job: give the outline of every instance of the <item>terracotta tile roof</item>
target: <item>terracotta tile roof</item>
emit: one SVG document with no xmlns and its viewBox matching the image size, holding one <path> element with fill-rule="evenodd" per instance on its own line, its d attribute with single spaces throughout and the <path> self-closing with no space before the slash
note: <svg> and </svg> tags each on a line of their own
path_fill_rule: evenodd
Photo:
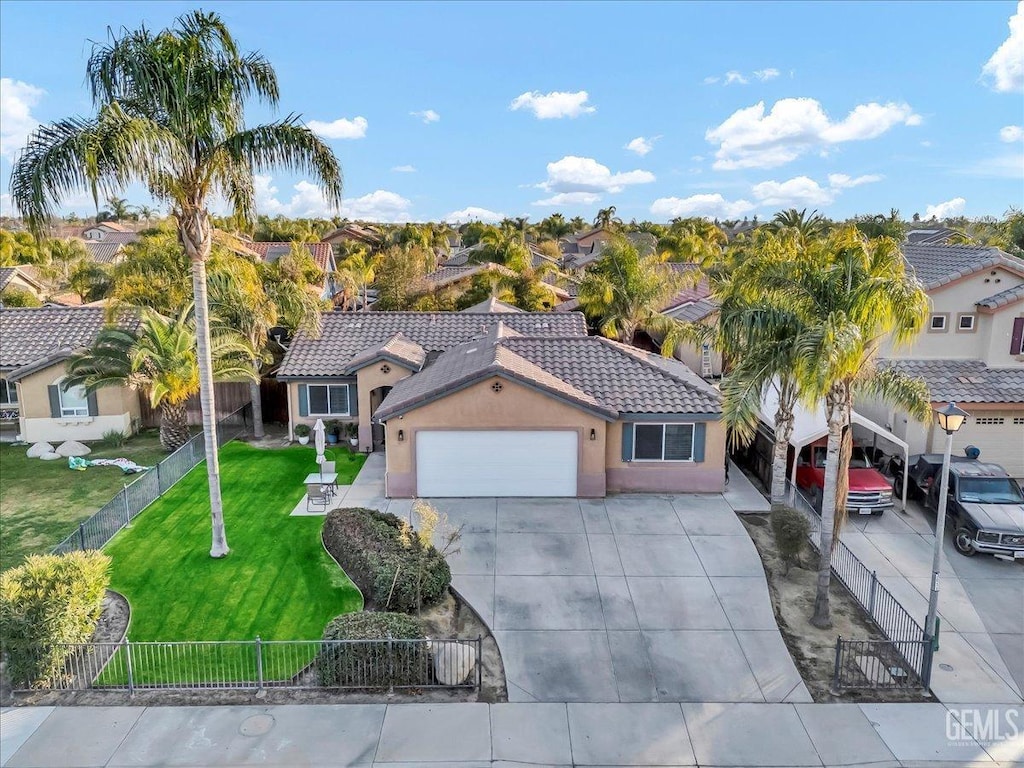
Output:
<svg viewBox="0 0 1024 768">
<path fill-rule="evenodd" d="M 343 375 L 352 359 L 372 346 L 382 344 L 399 332 L 429 353 L 442 351 L 481 336 L 500 319 L 510 328 L 530 336 L 585 336 L 587 332 L 584 317 L 579 313 L 559 314 L 544 312 L 526 312 L 505 314 L 456 312 L 332 312 L 324 315 L 321 335 L 314 339 L 300 331 L 290 345 L 278 374 L 279 378 L 301 378 Z"/>
<path fill-rule="evenodd" d="M 997 309 L 1024 299 L 1024 283 L 1009 288 L 985 298 L 976 303 L 978 306 L 990 309 Z"/>
<path fill-rule="evenodd" d="M 37 308 L 6 308 L 0 311 L 0 369 L 13 369 L 30 364 L 42 358 L 61 352 L 71 352 L 91 344 L 99 331 L 105 324 L 105 310 L 101 307 L 63 307 L 50 305 Z"/>
<path fill-rule="evenodd" d="M 130 232 L 131 230 L 124 225 L 114 221 L 106 221 L 87 227 L 85 231 L 96 229 L 104 229 L 116 232 Z"/>
<path fill-rule="evenodd" d="M 499 313 L 522 313 L 524 310 L 509 304 L 500 301 L 493 297 L 487 299 L 462 311 L 465 313 L 488 313 L 492 314 Z"/>
<path fill-rule="evenodd" d="M 85 240 L 81 241 L 89 253 L 92 260 L 98 263 L 107 264 L 113 263 L 122 253 L 124 247 L 123 243 L 106 240 L 100 241 Z"/>
<path fill-rule="evenodd" d="M 252 242 L 245 245 L 265 261 L 272 263 L 282 256 L 290 252 L 293 242 Z M 330 271 L 333 258 L 333 251 L 330 243 L 324 242 L 304 243 L 318 267 L 325 271 Z"/>
<path fill-rule="evenodd" d="M 996 266 L 1000 266 L 1024 275 L 1024 264 L 995 247 L 971 245 L 918 244 L 904 243 L 901 247 L 906 262 L 926 289 L 930 290 L 954 281 L 962 277 Z"/>
<path fill-rule="evenodd" d="M 354 240 L 371 245 L 379 245 L 383 239 L 381 235 L 376 231 L 359 225 L 354 223 L 349 223 L 330 232 L 323 237 L 322 241 L 330 244 L 336 241 L 348 239 L 349 240 Z"/>
<path fill-rule="evenodd" d="M 424 349 L 400 332 L 393 335 L 382 344 L 375 344 L 356 354 L 349 362 L 346 368 L 346 373 L 353 373 L 361 368 L 380 360 L 391 360 L 417 371 L 422 367 L 426 359 L 426 353 Z"/>
<path fill-rule="evenodd" d="M 982 360 L 914 359 L 892 359 L 881 361 L 880 366 L 897 369 L 909 376 L 924 380 L 929 389 L 932 402 L 954 401 L 958 403 L 1003 403 L 1024 405 L 1024 367 L 1010 368 L 990 368 Z"/>
</svg>

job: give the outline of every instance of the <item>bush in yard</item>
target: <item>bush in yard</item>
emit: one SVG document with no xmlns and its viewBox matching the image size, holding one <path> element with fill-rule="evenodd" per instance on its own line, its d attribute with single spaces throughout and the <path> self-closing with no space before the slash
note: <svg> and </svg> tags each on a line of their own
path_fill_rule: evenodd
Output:
<svg viewBox="0 0 1024 768">
<path fill-rule="evenodd" d="M 770 521 L 774 538 L 779 555 L 785 566 L 785 573 L 788 573 L 790 567 L 795 564 L 799 564 L 800 556 L 808 539 L 810 527 L 806 517 L 798 511 L 789 507 L 782 506 L 773 508 L 770 514 Z"/>
<path fill-rule="evenodd" d="M 112 429 L 103 433 L 102 437 L 102 441 L 105 446 L 111 448 L 118 448 L 123 446 L 127 439 L 127 435 L 120 430 Z"/>
<path fill-rule="evenodd" d="M 103 597 L 110 580 L 111 559 L 97 550 L 56 555 L 30 556 L 22 565 L 0 573 L 0 641 L 7 656 L 9 674 L 14 683 L 38 687 L 46 685 L 48 680 L 58 675 L 69 653 L 58 645 L 88 642 L 100 617 Z"/>
<path fill-rule="evenodd" d="M 425 639 L 419 622 L 408 614 L 381 612 L 356 612 L 335 617 L 326 627 L 316 665 L 319 682 L 321 686 L 358 688 L 367 687 L 414 686 L 430 682 L 431 667 L 430 654 L 425 642 L 402 642 Z M 363 643 L 333 643 L 325 641 L 351 641 L 355 640 L 375 641 Z"/>
<path fill-rule="evenodd" d="M 363 594 L 368 607 L 384 610 L 412 612 L 441 599 L 451 581 L 451 572 L 443 555 L 433 546 L 425 543 L 417 536 L 408 534 L 408 524 L 391 514 L 360 508 L 345 508 L 331 511 L 325 519 L 322 534 L 325 547 Z"/>
</svg>

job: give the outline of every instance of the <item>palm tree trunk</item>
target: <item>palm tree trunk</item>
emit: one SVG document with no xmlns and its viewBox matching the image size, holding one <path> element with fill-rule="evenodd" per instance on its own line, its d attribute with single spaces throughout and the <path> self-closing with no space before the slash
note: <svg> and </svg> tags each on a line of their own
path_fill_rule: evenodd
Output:
<svg viewBox="0 0 1024 768">
<path fill-rule="evenodd" d="M 793 386 L 783 380 L 779 389 L 779 401 L 774 426 L 775 442 L 773 448 L 773 453 L 770 498 L 773 507 L 785 505 L 786 501 L 786 489 L 789 443 L 792 437 L 794 426 L 794 409 L 796 398 L 792 390 Z"/>
<path fill-rule="evenodd" d="M 169 452 L 175 451 L 185 444 L 190 438 L 187 422 L 187 412 L 185 403 L 173 404 L 165 401 L 160 404 L 160 442 L 162 447 Z"/>
<path fill-rule="evenodd" d="M 253 382 L 250 382 L 250 395 L 252 411 L 253 429 L 254 438 L 258 439 L 262 439 L 265 435 L 262 410 L 261 389 L 260 378 Z M 258 378 L 260 375 L 260 363 L 254 360 L 253 365 Z"/>
<path fill-rule="evenodd" d="M 836 505 L 836 512 L 833 527 L 833 541 L 838 540 L 848 517 L 847 500 L 849 489 L 849 469 L 852 452 L 852 430 L 850 416 L 850 409 L 844 408 L 844 420 L 845 426 L 840 446 L 839 463 L 837 478 Z"/>
<path fill-rule="evenodd" d="M 826 416 L 828 428 L 827 453 L 824 474 L 820 530 L 820 553 L 816 595 L 813 614 L 810 620 L 812 625 L 821 628 L 831 628 L 829 592 L 831 577 L 831 556 L 833 547 L 840 450 L 843 431 L 842 396 L 835 385 L 826 396 Z"/>
</svg>

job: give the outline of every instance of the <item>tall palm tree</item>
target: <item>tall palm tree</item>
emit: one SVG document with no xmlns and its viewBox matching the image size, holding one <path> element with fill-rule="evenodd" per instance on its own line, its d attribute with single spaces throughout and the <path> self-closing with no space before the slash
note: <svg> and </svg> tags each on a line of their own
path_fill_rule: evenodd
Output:
<svg viewBox="0 0 1024 768">
<path fill-rule="evenodd" d="M 587 221 L 582 217 L 577 215 L 568 221 L 572 228 L 572 233 L 577 233 L 587 229 L 588 225 Z"/>
<path fill-rule="evenodd" d="M 115 222 L 119 222 L 130 216 L 133 207 L 128 203 L 127 199 L 117 197 L 112 195 L 107 198 L 106 205 L 111 217 Z"/>
<path fill-rule="evenodd" d="M 657 249 L 668 261 L 710 264 L 719 260 L 727 243 L 727 237 L 724 232 L 707 219 L 680 219 L 674 220 L 668 232 L 658 239 Z"/>
<path fill-rule="evenodd" d="M 539 232 L 544 236 L 552 240 L 557 241 L 566 236 L 573 233 L 574 229 L 572 224 L 560 213 L 554 213 L 542 220 L 537 227 Z"/>
<path fill-rule="evenodd" d="M 608 206 L 610 207 L 600 209 L 593 220 L 593 224 L 595 228 L 613 229 L 622 225 L 622 220 L 615 216 L 616 210 L 616 206 Z"/>
<path fill-rule="evenodd" d="M 160 442 L 167 451 L 174 451 L 189 440 L 185 402 L 199 391 L 200 379 L 196 353 L 196 329 L 191 306 L 185 308 L 174 318 L 167 318 L 148 308 L 140 309 L 138 331 L 113 326 L 102 329 L 91 347 L 73 356 L 67 364 L 68 376 L 64 386 L 84 386 L 88 393 L 109 386 L 127 387 L 148 394 L 151 406 L 161 411 Z M 218 380 L 253 379 L 254 373 L 247 360 L 254 354 L 248 344 L 233 332 L 219 332 L 211 338 L 212 374 Z"/>
<path fill-rule="evenodd" d="M 793 208 L 777 212 L 767 227 L 777 232 L 787 230 L 793 230 L 805 241 L 820 237 L 826 234 L 828 227 L 828 221 L 815 210 L 808 216 L 806 208 L 799 211 Z"/>
<path fill-rule="evenodd" d="M 360 249 L 348 256 L 340 266 L 340 271 L 349 275 L 357 287 L 362 298 L 362 311 L 368 311 L 368 289 L 375 279 L 375 272 L 380 262 L 379 257 L 370 255 L 366 249 Z"/>
<path fill-rule="evenodd" d="M 329 203 L 338 207 L 341 196 L 341 170 L 332 150 L 294 116 L 249 129 L 244 126 L 244 105 L 252 97 L 274 107 L 278 100 L 278 82 L 271 64 L 259 53 L 242 53 L 219 15 L 197 11 L 178 18 L 173 27 L 156 34 L 145 28 L 112 35 L 109 41 L 94 48 L 86 70 L 97 114 L 91 118 L 70 118 L 37 128 L 15 165 L 11 180 L 12 200 L 35 232 L 43 231 L 61 198 L 82 188 L 111 195 L 134 179 L 142 182 L 156 201 L 169 204 L 178 227 L 178 236 L 191 263 L 197 334 L 199 376 L 211 509 L 212 538 L 211 557 L 221 557 L 228 553 L 220 489 L 205 265 L 214 244 L 209 206 L 212 197 L 222 196 L 241 220 L 255 220 L 254 173 L 280 168 L 318 178 Z"/>
</svg>

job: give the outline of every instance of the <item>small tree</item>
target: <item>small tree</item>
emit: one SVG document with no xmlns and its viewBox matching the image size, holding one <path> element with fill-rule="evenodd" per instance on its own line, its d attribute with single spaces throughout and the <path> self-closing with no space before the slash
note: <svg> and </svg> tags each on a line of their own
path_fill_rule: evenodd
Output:
<svg viewBox="0 0 1024 768">
<path fill-rule="evenodd" d="M 419 529 L 414 529 L 410 523 L 403 520 L 401 524 L 400 539 L 402 546 L 414 553 L 413 559 L 415 571 L 415 591 L 417 614 L 421 611 L 423 603 L 423 584 L 432 554 L 431 549 L 436 534 L 439 538 L 439 546 L 434 547 L 444 560 L 460 551 L 458 544 L 461 539 L 462 527 L 454 528 L 443 514 L 427 501 L 418 498 L 413 502 L 412 509 L 419 521 Z"/>
<path fill-rule="evenodd" d="M 805 516 L 795 509 L 784 506 L 774 506 L 770 514 L 770 522 L 777 550 L 784 565 L 784 575 L 787 575 L 792 565 L 799 565 L 801 555 L 810 533 L 810 526 Z"/>
</svg>

